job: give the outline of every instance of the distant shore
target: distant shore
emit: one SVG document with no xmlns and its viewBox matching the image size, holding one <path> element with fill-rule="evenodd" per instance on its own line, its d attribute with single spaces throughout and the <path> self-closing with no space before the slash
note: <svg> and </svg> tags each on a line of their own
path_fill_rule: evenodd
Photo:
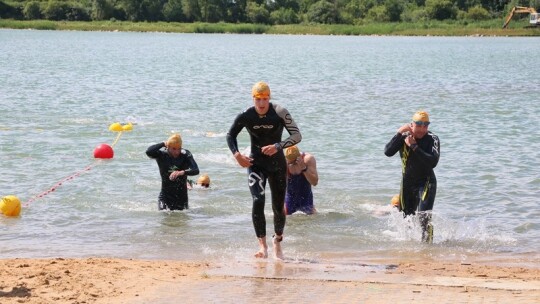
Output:
<svg viewBox="0 0 540 304">
<path fill-rule="evenodd" d="M 474 23 L 444 22 L 406 23 L 370 23 L 362 25 L 326 25 L 322 24 L 308 25 L 303 24 L 283 25 L 241 24 L 219 23 L 185 23 L 149 22 L 105 21 L 82 22 L 76 21 L 23 20 L 0 19 L 0 28 L 20 29 L 53 30 L 100 31 L 185 33 L 224 33 L 247 34 L 314 35 L 389 36 L 474 36 L 478 37 L 489 36 L 509 36 L 536 37 L 540 36 L 540 27 L 534 28 L 529 28 L 516 24 L 513 28 L 502 29 L 498 21 L 490 21 Z"/>
</svg>

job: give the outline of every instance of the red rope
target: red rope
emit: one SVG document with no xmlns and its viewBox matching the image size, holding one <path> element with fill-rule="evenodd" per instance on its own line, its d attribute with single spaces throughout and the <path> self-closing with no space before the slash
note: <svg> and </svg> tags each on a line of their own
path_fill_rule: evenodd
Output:
<svg viewBox="0 0 540 304">
<path fill-rule="evenodd" d="M 49 189 L 29 199 L 24 205 L 26 206 L 39 198 L 41 198 L 50 193 L 54 191 L 66 181 L 71 180 L 80 175 L 86 171 L 88 171 L 96 164 L 92 164 L 81 170 L 76 172 L 71 175 L 64 178 L 58 182 Z"/>
</svg>

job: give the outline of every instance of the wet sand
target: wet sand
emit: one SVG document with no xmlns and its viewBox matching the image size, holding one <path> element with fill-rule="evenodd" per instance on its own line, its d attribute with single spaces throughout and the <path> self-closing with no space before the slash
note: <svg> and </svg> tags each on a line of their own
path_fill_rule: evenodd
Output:
<svg viewBox="0 0 540 304">
<path fill-rule="evenodd" d="M 506 266 L 446 261 L 442 262 L 424 262 L 382 261 L 377 263 L 344 265 L 307 263 L 289 261 L 280 262 L 269 259 L 260 261 L 255 259 L 246 261 L 216 262 L 155 261 L 106 258 L 94 258 L 74 259 L 55 258 L 51 259 L 0 259 L 0 303 L 240 303 L 407 303 L 414 301 L 452 303 L 540 303 L 540 268 L 533 267 Z"/>
</svg>

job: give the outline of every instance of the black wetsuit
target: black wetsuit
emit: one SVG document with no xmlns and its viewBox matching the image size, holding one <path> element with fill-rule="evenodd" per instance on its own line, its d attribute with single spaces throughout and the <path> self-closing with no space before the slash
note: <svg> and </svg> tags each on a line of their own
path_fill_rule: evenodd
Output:
<svg viewBox="0 0 540 304">
<path fill-rule="evenodd" d="M 405 138 L 409 135 L 409 131 L 402 134 L 398 133 L 388 142 L 385 148 L 385 155 L 390 157 L 399 151 L 402 162 L 402 176 L 400 196 L 400 208 L 403 212 L 405 216 L 413 214 L 418 210 L 420 213 L 420 218 L 423 230 L 425 231 L 430 220 L 431 216 L 423 211 L 433 210 L 437 187 L 436 177 L 433 170 L 436 166 L 439 160 L 440 152 L 440 146 L 439 137 L 428 131 L 424 137 L 416 140 L 418 146 L 413 152 L 405 143 Z"/>
<path fill-rule="evenodd" d="M 237 136 L 245 127 L 251 137 L 251 152 L 250 156 L 253 160 L 252 164 L 248 169 L 248 182 L 253 201 L 252 218 L 257 238 L 266 237 L 266 224 L 264 212 L 266 183 L 268 179 L 272 197 L 272 206 L 274 217 L 274 228 L 276 235 L 283 235 L 286 217 L 284 210 L 284 203 L 287 180 L 287 164 L 282 149 L 294 145 L 301 141 L 301 134 L 296 124 L 287 110 L 281 106 L 270 103 L 268 112 L 262 116 L 257 113 L 253 106 L 237 116 L 227 135 L 227 142 L 230 149 L 233 154 L 239 151 L 237 140 Z M 271 156 L 263 155 L 261 148 L 268 145 L 274 145 L 278 148 L 278 152 Z M 281 138 L 285 127 L 290 136 L 282 142 Z"/>
<path fill-rule="evenodd" d="M 190 151 L 183 149 L 178 157 L 174 158 L 166 151 L 160 149 L 166 146 L 163 142 L 150 146 L 145 153 L 151 158 L 156 160 L 159 168 L 162 184 L 158 200 L 158 206 L 159 210 L 167 209 L 172 210 L 179 210 L 188 209 L 188 205 L 187 176 L 191 176 L 199 174 L 199 169 Z M 176 178 L 175 180 L 171 181 L 169 177 L 172 171 L 184 170 L 185 174 Z"/>
</svg>

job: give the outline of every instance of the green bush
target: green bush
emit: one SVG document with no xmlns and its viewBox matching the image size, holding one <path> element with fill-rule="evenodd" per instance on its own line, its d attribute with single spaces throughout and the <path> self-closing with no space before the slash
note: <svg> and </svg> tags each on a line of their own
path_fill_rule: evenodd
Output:
<svg viewBox="0 0 540 304">
<path fill-rule="evenodd" d="M 429 20 L 429 15 L 425 8 L 419 8 L 415 6 L 405 10 L 401 15 L 401 20 L 405 22 L 423 22 Z"/>
<path fill-rule="evenodd" d="M 22 3 L 11 3 L 7 4 L 0 0 L 0 18 L 1 18 L 25 19 L 24 18 L 23 10 L 24 8 Z"/>
<path fill-rule="evenodd" d="M 66 20 L 71 21 L 90 21 L 90 14 L 88 9 L 84 7 L 76 5 L 70 7 L 66 15 Z"/>
<path fill-rule="evenodd" d="M 44 17 L 49 20 L 55 20 L 57 21 L 62 20 L 66 20 L 67 18 L 67 14 L 70 9 L 69 5 L 65 2 L 53 1 L 49 1 L 47 6 L 44 10 Z"/>
<path fill-rule="evenodd" d="M 93 0 L 92 3 L 90 14 L 91 20 L 107 20 L 113 17 L 114 17 L 114 8 L 111 3 L 106 0 Z"/>
<path fill-rule="evenodd" d="M 388 16 L 388 20 L 392 22 L 397 22 L 401 20 L 401 15 L 404 10 L 404 6 L 401 0 L 386 0 L 385 3 L 386 9 Z"/>
<path fill-rule="evenodd" d="M 180 0 L 169 0 L 164 6 L 162 12 L 166 21 L 182 21 L 184 20 L 184 16 L 182 6 L 182 1 Z"/>
<path fill-rule="evenodd" d="M 325 0 L 321 0 L 312 5 L 309 9 L 306 14 L 308 21 L 314 23 L 330 24 L 334 24 L 338 22 L 338 12 L 333 4 Z"/>
<path fill-rule="evenodd" d="M 24 7 L 23 12 L 25 19 L 31 20 L 36 19 L 41 19 L 42 17 L 40 5 L 40 2 L 34 1 L 30 1 L 29 3 L 28 1 Z"/>
<path fill-rule="evenodd" d="M 454 5 L 450 0 L 426 0 L 425 7 L 427 12 L 431 19 L 440 20 L 455 19 L 457 13 L 457 9 Z"/>
<path fill-rule="evenodd" d="M 371 8 L 368 12 L 366 18 L 373 21 L 380 22 L 386 22 L 390 21 L 390 20 L 387 9 L 385 5 L 381 5 Z"/>
<path fill-rule="evenodd" d="M 246 7 L 246 14 L 249 21 L 256 24 L 268 24 L 270 20 L 270 15 L 269 11 L 265 8 L 263 4 L 258 4 L 254 2 L 249 2 Z"/>
<path fill-rule="evenodd" d="M 478 21 L 481 20 L 487 20 L 491 18 L 490 14 L 486 9 L 479 5 L 478 5 L 469 9 L 465 16 L 466 19 Z"/>
<path fill-rule="evenodd" d="M 295 11 L 294 10 L 290 8 L 282 8 L 284 7 L 272 12 L 270 15 L 270 19 L 273 25 L 274 24 L 298 24 L 299 22 L 299 18 Z"/>
</svg>

